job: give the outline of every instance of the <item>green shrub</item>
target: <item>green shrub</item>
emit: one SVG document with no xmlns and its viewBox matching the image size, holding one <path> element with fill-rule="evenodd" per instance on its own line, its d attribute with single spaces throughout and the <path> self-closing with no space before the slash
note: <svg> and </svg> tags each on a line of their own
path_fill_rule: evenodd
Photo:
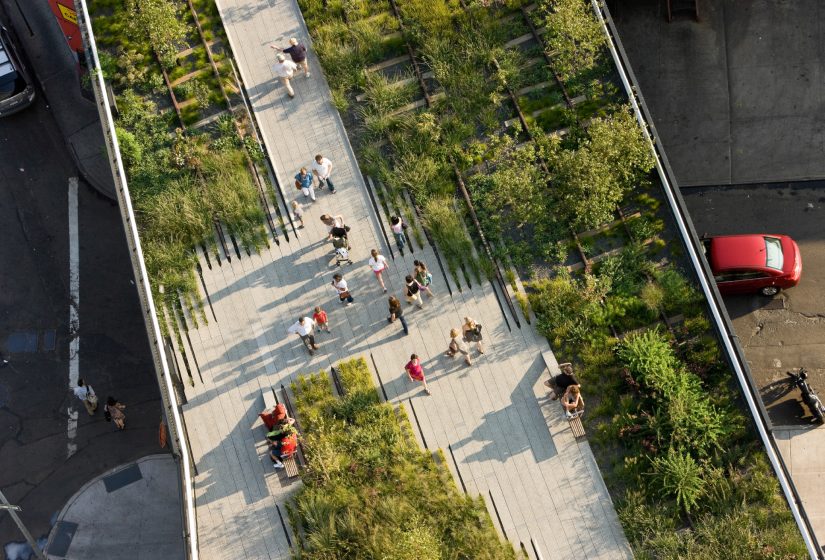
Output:
<svg viewBox="0 0 825 560">
<path fill-rule="evenodd" d="M 546 39 L 547 50 L 553 61 L 553 65 L 563 80 L 568 80 L 574 75 L 585 71 L 596 66 L 604 52 L 607 39 L 589 4 L 581 0 L 540 0 L 539 5 L 548 32 Z"/>
<path fill-rule="evenodd" d="M 678 506 L 688 513 L 696 506 L 703 493 L 704 484 L 702 468 L 689 453 L 683 452 L 671 447 L 668 451 L 667 455 L 655 458 L 652 464 L 654 470 L 653 475 L 663 495 L 674 497 Z"/>
<path fill-rule="evenodd" d="M 187 27 L 182 17 L 181 11 L 177 5 L 167 0 L 126 0 L 127 19 L 132 33 L 140 37 L 147 36 L 164 67 L 171 68 L 175 63 L 176 56 L 179 49 L 183 44 L 187 33 Z"/>
</svg>

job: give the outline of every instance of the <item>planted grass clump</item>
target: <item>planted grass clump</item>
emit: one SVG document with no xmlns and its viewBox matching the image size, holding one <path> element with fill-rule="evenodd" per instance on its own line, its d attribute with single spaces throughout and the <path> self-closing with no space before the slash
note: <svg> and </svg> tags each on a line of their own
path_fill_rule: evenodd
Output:
<svg viewBox="0 0 825 560">
<path fill-rule="evenodd" d="M 465 558 L 497 560 L 517 558 L 511 546 L 500 541 L 481 498 L 473 499 L 461 494 L 454 484 L 444 463 L 418 448 L 405 412 L 380 402 L 367 365 L 362 358 L 339 364 L 344 396 L 334 397 L 328 375 L 324 372 L 299 378 L 292 384 L 299 421 L 302 425 L 307 467 L 302 475 L 304 485 L 289 506 L 289 517 L 298 540 L 292 557 L 301 559 L 384 558 L 403 560 Z"/>
</svg>

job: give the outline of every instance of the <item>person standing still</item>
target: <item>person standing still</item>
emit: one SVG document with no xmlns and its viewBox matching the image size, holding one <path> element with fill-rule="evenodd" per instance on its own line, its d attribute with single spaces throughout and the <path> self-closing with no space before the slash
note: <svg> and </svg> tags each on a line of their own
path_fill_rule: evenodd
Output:
<svg viewBox="0 0 825 560">
<path fill-rule="evenodd" d="M 371 256 L 368 263 L 382 288 L 384 293 L 388 293 L 382 276 L 384 271 L 388 268 L 388 264 L 386 258 L 375 249 L 371 249 Z"/>
<path fill-rule="evenodd" d="M 295 187 L 303 192 L 304 197 L 309 197 L 312 201 L 316 200 L 313 183 L 313 175 L 309 173 L 306 167 L 301 167 L 299 173 L 295 175 Z"/>
<path fill-rule="evenodd" d="M 305 76 L 307 79 L 311 76 L 309 71 L 307 59 L 307 48 L 294 37 L 289 39 L 290 46 L 282 50 L 283 53 L 289 54 L 293 62 L 304 70 Z M 271 48 L 278 50 L 279 46 L 271 45 Z"/>
<path fill-rule="evenodd" d="M 407 226 L 399 216 L 391 216 L 391 230 L 395 239 L 398 248 L 401 255 L 404 256 L 404 247 L 406 243 L 406 240 L 404 232 Z"/>
<path fill-rule="evenodd" d="M 119 430 L 125 429 L 126 414 L 122 411 L 127 407 L 112 396 L 107 396 L 107 403 L 104 408 L 104 414 L 107 420 L 111 420 Z"/>
<path fill-rule="evenodd" d="M 90 417 L 94 415 L 98 405 L 98 399 L 92 387 L 85 384 L 83 379 L 79 377 L 77 384 L 77 386 L 72 390 L 76 397 L 82 401 Z"/>
<path fill-rule="evenodd" d="M 336 290 L 339 298 L 339 300 L 342 304 L 346 303 L 346 306 L 351 306 L 354 300 L 348 288 L 348 284 L 343 278 L 341 274 L 334 274 L 331 284 Z"/>
<path fill-rule="evenodd" d="M 332 162 L 327 158 L 320 154 L 316 154 L 314 162 L 311 167 L 314 174 L 318 177 L 319 183 L 319 190 L 325 183 L 332 194 L 336 193 L 335 188 L 330 176 L 333 166 Z"/>
<path fill-rule="evenodd" d="M 290 98 L 294 98 L 295 94 L 290 81 L 297 69 L 297 65 L 291 60 L 287 60 L 283 54 L 277 54 L 277 62 L 273 68 L 276 75 L 285 86 Z"/>
<path fill-rule="evenodd" d="M 315 322 L 308 317 L 301 317 L 296 323 L 287 329 L 288 333 L 296 334 L 301 337 L 301 342 L 303 342 L 306 347 L 311 357 L 319 347 L 315 342 Z"/>
<path fill-rule="evenodd" d="M 410 381 L 420 381 L 423 385 L 423 387 L 427 395 L 432 395 L 428 388 L 423 368 L 420 363 L 420 360 L 416 354 L 412 354 L 408 363 L 404 366 Z"/>
<path fill-rule="evenodd" d="M 392 323 L 397 319 L 401 324 L 405 335 L 409 335 L 408 325 L 403 315 L 403 310 L 400 301 L 394 296 L 390 296 L 388 299 L 389 314 L 388 318 L 388 322 Z"/>
</svg>

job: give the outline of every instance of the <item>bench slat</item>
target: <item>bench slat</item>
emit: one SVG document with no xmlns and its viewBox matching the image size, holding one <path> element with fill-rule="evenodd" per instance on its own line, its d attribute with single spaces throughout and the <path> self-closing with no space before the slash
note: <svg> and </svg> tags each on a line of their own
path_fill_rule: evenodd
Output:
<svg viewBox="0 0 825 560">
<path fill-rule="evenodd" d="M 580 416 L 577 416 L 568 420 L 573 434 L 576 439 L 582 438 L 586 436 L 586 435 Z"/>
<path fill-rule="evenodd" d="M 282 461 L 285 467 L 285 472 L 288 478 L 293 478 L 299 476 L 299 470 L 297 462 L 294 454 L 282 459 Z"/>
</svg>

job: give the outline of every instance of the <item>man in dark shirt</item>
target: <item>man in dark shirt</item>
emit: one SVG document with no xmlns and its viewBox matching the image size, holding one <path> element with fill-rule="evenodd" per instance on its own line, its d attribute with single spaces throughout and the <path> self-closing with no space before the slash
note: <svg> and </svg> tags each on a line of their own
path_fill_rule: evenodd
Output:
<svg viewBox="0 0 825 560">
<path fill-rule="evenodd" d="M 580 383 L 576 378 L 573 373 L 572 365 L 570 363 L 560 364 L 561 373 L 553 378 L 544 382 L 545 385 L 551 389 L 551 396 L 552 400 L 557 400 L 565 392 L 567 388 L 574 385 L 580 387 Z"/>
<path fill-rule="evenodd" d="M 294 63 L 304 70 L 305 74 L 305 77 L 309 78 L 310 76 L 307 59 L 307 48 L 294 37 L 289 40 L 290 44 L 288 48 L 282 50 L 282 52 L 289 54 Z M 273 50 L 279 48 L 273 45 L 272 45 Z"/>
</svg>

